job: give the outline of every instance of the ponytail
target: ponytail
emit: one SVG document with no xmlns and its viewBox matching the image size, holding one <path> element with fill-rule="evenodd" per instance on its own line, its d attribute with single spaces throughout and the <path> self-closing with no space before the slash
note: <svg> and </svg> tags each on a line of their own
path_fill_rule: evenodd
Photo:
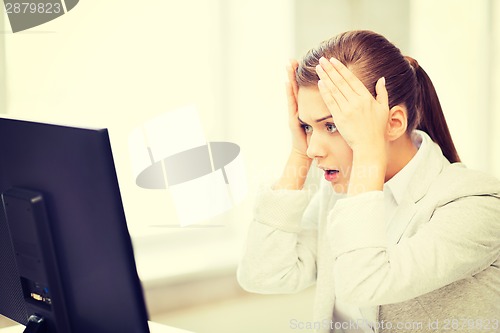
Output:
<svg viewBox="0 0 500 333">
<path fill-rule="evenodd" d="M 429 77 L 422 67 L 413 58 L 406 56 L 407 59 L 415 72 L 418 84 L 417 93 L 417 108 L 418 118 L 417 129 L 421 130 L 427 133 L 431 138 L 435 142 L 439 145 L 444 155 L 451 163 L 461 162 L 453 142 L 435 89 Z"/>
</svg>

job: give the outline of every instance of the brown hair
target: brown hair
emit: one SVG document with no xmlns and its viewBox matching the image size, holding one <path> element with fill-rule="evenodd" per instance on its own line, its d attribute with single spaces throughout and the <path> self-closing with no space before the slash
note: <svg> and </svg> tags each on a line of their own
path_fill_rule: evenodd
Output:
<svg viewBox="0 0 500 333">
<path fill-rule="evenodd" d="M 411 133 L 415 128 L 425 131 L 441 148 L 445 157 L 452 163 L 460 161 L 449 131 L 436 91 L 430 79 L 422 67 L 412 58 L 403 56 L 400 50 L 384 37 L 371 31 L 361 30 L 345 32 L 323 42 L 317 47 L 309 51 L 299 64 L 296 75 L 298 86 L 309 86 L 316 85 L 319 80 L 315 68 L 322 56 L 328 59 L 334 57 L 352 70 L 375 98 L 375 84 L 379 78 L 385 77 L 389 100 L 389 106 L 406 105 L 408 122 L 407 133 Z"/>
</svg>

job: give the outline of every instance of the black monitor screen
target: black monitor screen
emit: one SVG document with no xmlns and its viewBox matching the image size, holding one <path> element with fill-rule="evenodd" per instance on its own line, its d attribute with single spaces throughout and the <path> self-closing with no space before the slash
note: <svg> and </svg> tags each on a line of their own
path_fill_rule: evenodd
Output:
<svg viewBox="0 0 500 333">
<path fill-rule="evenodd" d="M 24 325 L 31 325 L 30 315 L 42 319 L 52 333 L 124 333 L 128 332 L 139 333 L 148 332 L 147 313 L 141 286 L 136 270 L 132 245 L 125 218 L 107 129 L 89 129 L 0 118 L 0 192 L 2 196 L 0 220 L 0 313 Z"/>
</svg>

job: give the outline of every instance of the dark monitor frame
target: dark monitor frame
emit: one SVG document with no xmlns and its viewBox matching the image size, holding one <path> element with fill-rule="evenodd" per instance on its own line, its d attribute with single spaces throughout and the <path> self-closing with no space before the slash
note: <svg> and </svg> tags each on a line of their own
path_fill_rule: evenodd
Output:
<svg viewBox="0 0 500 333">
<path fill-rule="evenodd" d="M 0 118 L 0 192 L 3 196 L 0 209 L 0 314 L 27 326 L 27 328 L 41 326 L 33 323 L 41 317 L 46 326 L 46 331 L 52 333 L 144 333 L 148 332 L 148 317 L 141 284 L 136 270 L 131 239 L 127 227 L 107 129 L 89 129 L 20 120 Z"/>
</svg>

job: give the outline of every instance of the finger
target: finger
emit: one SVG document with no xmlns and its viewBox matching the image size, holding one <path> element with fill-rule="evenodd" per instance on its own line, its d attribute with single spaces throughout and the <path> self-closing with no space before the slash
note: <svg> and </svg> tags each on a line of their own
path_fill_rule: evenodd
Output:
<svg viewBox="0 0 500 333">
<path fill-rule="evenodd" d="M 344 95 L 340 91 L 337 86 L 333 83 L 331 79 L 320 65 L 316 66 L 316 71 L 325 89 L 329 90 L 329 95 L 334 98 L 338 107 L 342 109 L 348 107 L 348 102 Z"/>
<path fill-rule="evenodd" d="M 387 105 L 387 107 L 389 103 L 389 99 L 387 90 L 385 84 L 385 77 L 381 77 L 377 82 L 375 87 L 376 95 L 376 101 L 379 103 L 383 105 Z"/>
<path fill-rule="evenodd" d="M 362 95 L 370 92 L 368 90 L 365 86 L 356 76 L 352 71 L 348 69 L 345 65 L 335 58 L 331 58 L 329 62 L 328 61 L 325 63 L 330 63 L 336 70 L 344 79 L 345 81 L 357 95 Z"/>
<path fill-rule="evenodd" d="M 297 102 L 293 92 L 292 84 L 290 82 L 286 82 L 286 91 L 288 106 L 289 117 L 293 117 L 296 115 L 297 111 Z"/>
<path fill-rule="evenodd" d="M 290 59 L 289 62 L 293 69 L 296 71 L 299 66 L 299 65 L 298 61 L 294 59 Z"/>
<path fill-rule="evenodd" d="M 291 59 L 289 63 L 286 67 L 287 71 L 288 79 L 292 86 L 292 90 L 295 96 L 295 98 L 297 98 L 298 90 L 298 85 L 296 79 L 296 72 L 298 67 L 298 63 L 295 59 Z"/>
<path fill-rule="evenodd" d="M 323 80 L 319 80 L 318 83 L 318 88 L 324 102 L 328 109 L 332 115 L 334 122 L 336 117 L 340 111 L 339 105 L 335 99 L 331 94 L 329 89 L 326 84 Z"/>
<path fill-rule="evenodd" d="M 296 82 L 295 75 L 295 74 L 292 68 L 291 67 L 287 67 L 288 83 L 289 81 L 292 91 L 292 92 L 295 98 L 297 98 L 298 92 L 298 86 Z"/>
<path fill-rule="evenodd" d="M 292 86 L 295 96 L 296 100 L 297 99 L 298 93 L 298 89 L 299 89 L 296 77 L 297 70 L 299 66 L 298 62 L 294 59 L 293 60 L 292 58 L 291 63 L 293 70 L 293 77 Z"/>
<path fill-rule="evenodd" d="M 352 88 L 346 80 L 337 70 L 332 64 L 331 62 L 327 60 L 322 56 L 319 61 L 321 67 L 336 87 L 342 94 L 346 100 L 351 100 L 351 101 L 359 96 Z"/>
</svg>

